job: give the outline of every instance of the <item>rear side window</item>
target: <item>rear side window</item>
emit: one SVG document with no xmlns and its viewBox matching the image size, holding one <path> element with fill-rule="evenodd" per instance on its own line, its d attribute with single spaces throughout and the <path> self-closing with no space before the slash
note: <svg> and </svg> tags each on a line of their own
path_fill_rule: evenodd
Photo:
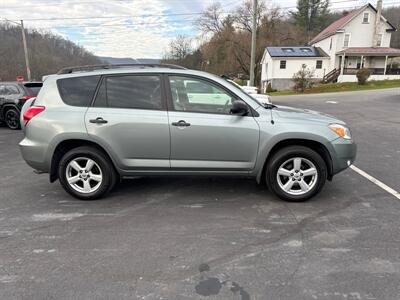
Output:
<svg viewBox="0 0 400 300">
<path fill-rule="evenodd" d="M 95 106 L 100 107 L 124 108 L 137 109 L 149 109 L 160 110 L 163 108 L 161 94 L 161 81 L 159 76 L 155 75 L 126 75 L 122 76 L 113 76 L 104 78 L 101 85 L 96 99 Z"/>
<path fill-rule="evenodd" d="M 68 105 L 85 107 L 89 106 L 92 99 L 94 95 L 100 76 L 85 76 L 87 77 L 82 77 L 66 78 L 57 80 L 58 87 L 62 100 Z"/>
</svg>

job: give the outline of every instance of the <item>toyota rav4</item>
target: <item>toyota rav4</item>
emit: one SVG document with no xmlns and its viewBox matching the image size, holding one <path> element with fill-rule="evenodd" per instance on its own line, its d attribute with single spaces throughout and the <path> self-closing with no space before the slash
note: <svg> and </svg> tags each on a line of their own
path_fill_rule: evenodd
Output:
<svg viewBox="0 0 400 300">
<path fill-rule="evenodd" d="M 165 175 L 215 175 L 254 177 L 258 183 L 265 183 L 271 191 L 284 200 L 293 201 L 303 201 L 317 194 L 329 179 L 352 164 L 356 154 L 356 146 L 345 123 L 331 116 L 312 111 L 273 105 L 259 101 L 224 79 L 204 72 L 190 70 L 171 65 L 138 65 L 134 66 L 92 66 L 68 68 L 47 77 L 41 90 L 36 99 L 28 100 L 22 111 L 21 123 L 26 137 L 19 143 L 23 157 L 30 166 L 41 173 L 49 173 L 51 182 L 58 180 L 68 193 L 83 200 L 96 199 L 108 193 L 120 179 L 136 176 Z"/>
</svg>

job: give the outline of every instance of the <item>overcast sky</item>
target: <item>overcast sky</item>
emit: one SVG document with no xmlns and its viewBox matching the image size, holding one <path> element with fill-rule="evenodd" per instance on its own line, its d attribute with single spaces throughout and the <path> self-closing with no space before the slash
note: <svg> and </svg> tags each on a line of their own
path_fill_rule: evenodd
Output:
<svg viewBox="0 0 400 300">
<path fill-rule="evenodd" d="M 144 58 L 160 58 L 164 52 L 172 38 L 180 34 L 196 37 L 198 33 L 192 21 L 214 0 L 35 0 L 0 0 L 0 17 L 15 20 L 24 19 L 25 26 L 31 28 L 40 28 L 53 31 L 83 46 L 97 55 L 102 56 Z M 365 4 L 367 0 L 331 0 L 333 9 L 343 8 L 347 9 Z M 297 0 L 266 0 L 268 6 L 279 6 L 286 10 L 292 10 Z M 228 13 L 233 11 L 244 0 L 220 0 L 223 10 Z M 384 0 L 385 5 L 396 2 L 400 4 L 400 0 Z"/>
</svg>

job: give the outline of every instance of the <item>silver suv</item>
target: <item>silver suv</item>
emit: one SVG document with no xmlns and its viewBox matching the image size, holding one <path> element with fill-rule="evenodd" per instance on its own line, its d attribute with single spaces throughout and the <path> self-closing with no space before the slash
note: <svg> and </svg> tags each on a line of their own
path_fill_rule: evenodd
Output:
<svg viewBox="0 0 400 300">
<path fill-rule="evenodd" d="M 217 175 L 253 177 L 259 182 L 265 182 L 271 191 L 284 200 L 293 201 L 303 201 L 317 194 L 329 179 L 352 164 L 356 154 L 356 146 L 345 123 L 333 117 L 316 112 L 262 103 L 224 79 L 210 74 L 169 65 L 140 65 L 136 66 L 94 66 L 62 69 L 58 74 L 47 77 L 37 98 L 24 104 L 21 122 L 26 136 L 19 144 L 23 157 L 30 166 L 41 173 L 49 173 L 51 182 L 59 180 L 64 189 L 73 196 L 83 200 L 96 199 L 110 191 L 120 179 L 134 176 L 167 175 Z"/>
</svg>

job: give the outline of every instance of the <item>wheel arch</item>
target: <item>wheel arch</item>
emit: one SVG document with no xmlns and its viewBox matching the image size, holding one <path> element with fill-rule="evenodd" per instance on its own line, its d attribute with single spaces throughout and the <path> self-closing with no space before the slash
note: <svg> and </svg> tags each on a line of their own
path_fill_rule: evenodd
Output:
<svg viewBox="0 0 400 300">
<path fill-rule="evenodd" d="M 5 113 L 10 109 L 16 109 L 20 114 L 20 109 L 16 104 L 12 103 L 7 103 L 1 106 L 0 114 L 2 120 L 3 118 L 3 121 L 5 117 Z"/>
<path fill-rule="evenodd" d="M 111 156 L 102 146 L 95 142 L 87 140 L 81 139 L 66 139 L 59 142 L 55 148 L 52 155 L 50 167 L 50 173 L 49 178 L 51 183 L 58 179 L 58 175 L 57 168 L 60 161 L 64 154 L 73 149 L 78 147 L 85 146 L 89 146 L 95 148 L 105 154 L 112 164 L 112 166 L 117 174 L 118 174 L 116 166 L 114 161 Z"/>
<path fill-rule="evenodd" d="M 333 164 L 331 155 L 329 151 L 326 146 L 322 143 L 318 141 L 309 139 L 295 138 L 290 138 L 288 139 L 281 140 L 275 143 L 267 154 L 262 167 L 260 171 L 258 172 L 257 177 L 257 182 L 260 183 L 265 177 L 266 167 L 269 161 L 274 154 L 281 149 L 290 146 L 302 146 L 307 147 L 317 152 L 322 158 L 326 164 L 328 173 L 328 180 L 332 180 L 333 174 Z"/>
</svg>

